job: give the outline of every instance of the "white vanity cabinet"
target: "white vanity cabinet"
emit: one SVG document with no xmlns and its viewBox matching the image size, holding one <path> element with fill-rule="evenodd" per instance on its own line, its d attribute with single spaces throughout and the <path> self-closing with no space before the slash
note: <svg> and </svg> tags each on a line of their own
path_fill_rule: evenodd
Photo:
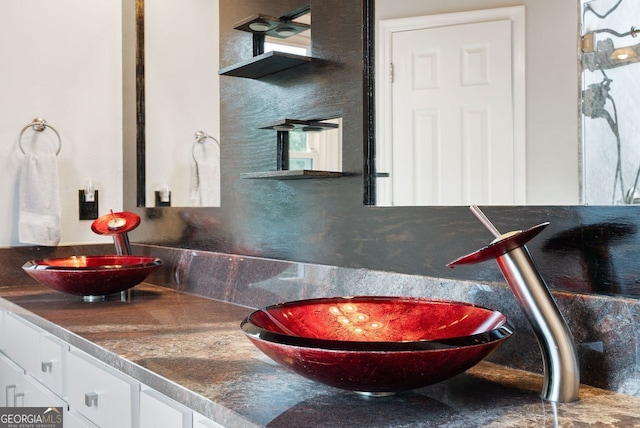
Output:
<svg viewBox="0 0 640 428">
<path fill-rule="evenodd" d="M 63 407 L 64 428 L 70 428 L 219 428 L 223 427 L 164 395 L 69 344 L 11 311 L 0 309 L 0 407 Z"/>
</svg>

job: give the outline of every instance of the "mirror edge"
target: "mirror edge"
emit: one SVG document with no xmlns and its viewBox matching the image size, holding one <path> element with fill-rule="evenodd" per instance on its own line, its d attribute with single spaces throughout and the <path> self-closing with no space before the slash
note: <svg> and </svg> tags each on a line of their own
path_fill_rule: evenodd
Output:
<svg viewBox="0 0 640 428">
<path fill-rule="evenodd" d="M 364 12 L 364 29 L 363 40 L 364 83 L 365 99 L 363 112 L 365 128 L 364 131 L 364 163 L 363 167 L 364 187 L 363 202 L 365 206 L 376 206 L 376 182 L 375 159 L 375 45 L 374 41 L 375 35 L 375 12 L 374 8 L 375 0 L 364 0 L 363 10 Z"/>
<path fill-rule="evenodd" d="M 137 179 L 138 171 L 137 161 L 138 157 L 137 140 L 138 125 L 137 120 L 138 111 L 137 74 L 137 57 L 138 3 L 143 3 L 143 0 L 130 1 L 122 0 L 122 81 L 122 163 L 123 185 L 122 193 L 123 197 L 122 205 L 124 209 L 133 210 L 136 206 Z M 135 192 L 131 189 L 135 186 Z"/>
</svg>

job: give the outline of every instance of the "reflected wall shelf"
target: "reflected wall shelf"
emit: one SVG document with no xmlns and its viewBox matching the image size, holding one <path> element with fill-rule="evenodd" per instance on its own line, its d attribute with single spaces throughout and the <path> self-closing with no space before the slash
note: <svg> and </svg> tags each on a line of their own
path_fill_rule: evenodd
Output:
<svg viewBox="0 0 640 428">
<path fill-rule="evenodd" d="M 291 131 L 314 132 L 339 128 L 339 124 L 327 122 L 320 120 L 307 120 L 285 119 L 278 120 L 261 125 L 258 129 L 272 129 L 278 131 Z"/>
<path fill-rule="evenodd" d="M 334 178 L 343 176 L 342 172 L 319 171 L 313 170 L 280 170 L 278 171 L 274 171 L 250 173 L 242 173 L 240 178 L 247 179 L 267 179 L 290 180 L 312 179 L 325 178 Z"/>
<path fill-rule="evenodd" d="M 269 36 L 284 39 L 311 29 L 311 26 L 305 23 L 292 21 L 291 16 L 286 16 L 279 18 L 268 15 L 259 14 L 248 17 L 234 24 L 234 29 L 260 35 Z M 296 11 L 294 16 L 301 12 Z"/>
<path fill-rule="evenodd" d="M 298 132 L 317 132 L 338 129 L 339 125 L 335 123 L 327 122 L 323 120 L 311 120 L 281 119 L 260 126 L 259 129 L 272 130 L 276 130 L 277 140 L 277 162 L 275 171 L 270 171 L 246 173 L 241 173 L 241 178 L 261 179 L 295 180 L 306 179 L 331 178 L 342 177 L 344 173 L 336 171 L 310 170 L 289 170 L 289 134 L 291 131 Z"/>
<path fill-rule="evenodd" d="M 310 57 L 275 51 L 271 51 L 259 55 L 237 64 L 219 70 L 219 74 L 222 75 L 258 79 L 284 70 L 311 62 L 312 58 Z"/>
</svg>

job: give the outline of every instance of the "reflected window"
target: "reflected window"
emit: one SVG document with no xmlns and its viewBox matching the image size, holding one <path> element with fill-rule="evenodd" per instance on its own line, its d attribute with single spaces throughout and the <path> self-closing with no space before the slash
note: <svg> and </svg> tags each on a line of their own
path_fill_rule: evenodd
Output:
<svg viewBox="0 0 640 428">
<path fill-rule="evenodd" d="M 264 48 L 264 52 L 274 51 L 294 54 L 304 56 L 311 56 L 311 30 L 309 29 L 298 34 L 284 38 L 280 38 L 268 36 L 265 39 Z M 311 25 L 311 12 L 294 19 L 294 21 L 304 24 Z"/>
<path fill-rule="evenodd" d="M 289 170 L 312 170 L 335 171 L 342 171 L 342 136 L 341 129 L 342 127 L 341 118 L 323 121 L 329 123 L 335 123 L 339 125 L 338 129 L 326 130 L 319 132 L 289 132 Z"/>
</svg>

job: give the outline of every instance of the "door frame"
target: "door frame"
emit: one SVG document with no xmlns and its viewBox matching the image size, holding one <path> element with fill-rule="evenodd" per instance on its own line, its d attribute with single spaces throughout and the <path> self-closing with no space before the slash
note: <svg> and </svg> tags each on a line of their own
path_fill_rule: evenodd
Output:
<svg viewBox="0 0 640 428">
<path fill-rule="evenodd" d="M 510 19 L 512 26 L 512 54 L 513 134 L 514 154 L 513 164 L 514 170 L 514 204 L 526 205 L 526 142 L 525 99 L 525 6 L 509 7 L 391 19 L 379 21 L 375 46 L 377 47 L 375 69 L 376 81 L 376 151 L 377 155 L 376 166 L 377 171 L 391 172 L 392 140 L 393 131 L 392 124 L 392 71 L 391 66 L 393 33 L 448 26 Z M 382 178 L 382 182 L 375 183 L 379 201 L 387 200 L 391 187 L 391 180 Z"/>
</svg>

